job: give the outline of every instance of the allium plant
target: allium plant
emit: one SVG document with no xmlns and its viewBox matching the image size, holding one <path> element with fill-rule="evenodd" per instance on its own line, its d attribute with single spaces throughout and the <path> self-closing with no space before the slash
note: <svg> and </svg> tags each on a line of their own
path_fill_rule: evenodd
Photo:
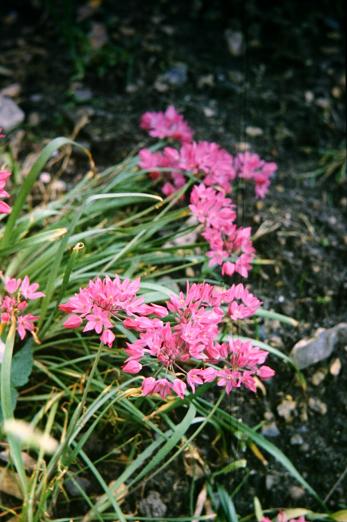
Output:
<svg viewBox="0 0 347 522">
<path fill-rule="evenodd" d="M 141 125 L 152 137 L 169 138 L 181 142 L 180 148 L 166 147 L 161 151 L 154 152 L 149 149 L 142 149 L 139 153 L 139 166 L 148 171 L 152 180 L 164 180 L 161 190 L 168 197 L 184 185 L 187 176 L 194 176 L 199 184 L 194 187 L 190 196 L 190 209 L 192 213 L 202 225 L 202 235 L 211 249 L 207 252 L 210 267 L 217 265 L 221 266 L 222 275 L 232 276 L 235 272 L 247 278 L 255 255 L 255 250 L 252 244 L 250 227 L 241 227 L 236 224 L 237 214 L 235 205 L 229 197 L 233 190 L 233 186 L 238 179 L 249 180 L 255 182 L 255 193 L 257 198 L 264 198 L 269 188 L 271 177 L 277 169 L 275 162 L 265 162 L 257 154 L 248 152 L 238 154 L 234 157 L 215 143 L 203 141 L 199 142 L 192 142 L 192 133 L 170 133 L 170 121 L 176 121 L 180 129 L 189 127 L 173 107 L 169 107 L 166 112 L 146 113 L 142 116 Z"/>
<path fill-rule="evenodd" d="M 173 296 L 162 306 L 145 304 L 142 298 L 136 295 L 141 281 L 120 280 L 118 276 L 113 280 L 107 277 L 103 280 L 99 279 L 92 281 L 59 308 L 70 315 L 63 325 L 67 328 L 77 328 L 83 325 L 83 332 L 95 331 L 100 337 L 101 342 L 111 347 L 116 337 L 113 330 L 120 321 L 128 329 L 138 333 L 138 340 L 127 344 L 126 352 L 128 356 L 122 371 L 132 374 L 152 372 L 153 376 L 145 377 L 142 384 L 142 395 L 158 393 L 163 399 L 172 392 L 183 398 L 188 386 L 193 393 L 198 386 L 211 381 L 225 389 L 228 394 L 235 388 L 245 387 L 256 392 L 256 378 L 267 379 L 274 375 L 274 371 L 264 364 L 268 354 L 248 342 L 230 339 L 226 342 L 219 343 L 222 322 L 228 317 L 233 320 L 244 319 L 253 315 L 262 303 L 241 284 L 235 285 L 226 290 L 205 283 L 199 284 L 187 285 L 186 293 L 181 292 L 178 296 Z"/>
<path fill-rule="evenodd" d="M 35 324 L 39 317 L 27 312 L 29 301 L 33 301 L 42 297 L 46 294 L 38 290 L 39 283 L 30 283 L 29 277 L 25 275 L 24 280 L 12 278 L 5 279 L 4 284 L 4 290 L 3 295 L 0 295 L 0 299 L 1 327 L 2 329 L 11 324 L 12 321 L 15 320 L 17 331 L 21 341 L 25 338 L 28 333 L 32 334 L 36 341 L 38 341 Z"/>
</svg>

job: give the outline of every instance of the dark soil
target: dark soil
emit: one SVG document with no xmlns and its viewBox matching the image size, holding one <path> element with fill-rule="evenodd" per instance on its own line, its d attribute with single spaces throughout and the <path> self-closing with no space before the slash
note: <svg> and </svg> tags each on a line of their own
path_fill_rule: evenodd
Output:
<svg viewBox="0 0 347 522">
<path fill-rule="evenodd" d="M 18 81 L 22 90 L 16 100 L 27 115 L 23 133 L 13 132 L 10 138 L 20 160 L 40 147 L 43 139 L 70 134 L 83 115 L 88 115 L 89 121 L 79 133 L 78 140 L 89 146 L 100 168 L 117 162 L 147 140 L 138 127 L 139 116 L 146 110 L 161 110 L 171 103 L 177 106 L 196 130 L 196 138 L 214 140 L 232 151 L 245 141 L 267 158 L 279 162 L 279 172 L 265 201 L 257 204 L 251 194 L 244 200 L 242 221 L 256 228 L 264 222 L 269 230 L 256 243 L 258 256 L 275 262 L 254 271 L 248 281 L 267 308 L 295 317 L 299 322 L 298 328 L 284 327 L 273 321 L 260 328 L 260 337 L 287 353 L 298 340 L 321 327 L 326 328 L 346 320 L 347 286 L 345 254 L 347 245 L 347 191 L 335 172 L 328 174 L 321 161 L 327 151 L 345 148 L 345 89 L 342 24 L 342 2 L 260 2 L 252 1 L 138 2 L 134 0 L 124 3 L 106 1 L 77 27 L 66 18 L 59 25 L 57 7 L 51 12 L 27 3 L 25 9 L 19 2 L 11 2 L 11 8 L 2 3 L 0 66 L 11 72 L 0 75 L 0 89 Z M 304 390 L 290 370 L 278 365 L 278 374 L 262 398 L 241 394 L 225 404 L 236 417 L 254 426 L 265 419 L 278 427 L 278 433 L 269 438 L 285 453 L 332 510 L 345 508 L 346 480 L 338 482 L 347 465 L 347 397 L 347 348 L 341 345 L 330 358 L 303 371 L 308 386 Z M 232 454 L 247 459 L 252 471 L 234 500 L 238 512 L 245 514 L 252 510 L 253 497 L 257 496 L 264 506 L 304 506 L 319 510 L 317 503 L 271 458 L 267 464 L 236 440 L 230 441 Z M 187 514 L 189 507 L 188 481 L 184 474 L 183 462 L 176 462 L 175 467 L 148 482 L 140 494 L 126 500 L 130 508 L 148 516 L 148 502 L 166 505 L 166 517 Z M 82 65 L 84 39 L 94 21 L 104 24 L 109 35 L 104 55 L 90 51 Z M 233 57 L 227 49 L 225 30 L 242 31 L 246 52 Z M 212 435 L 207 432 L 196 443 L 206 461 L 219 462 L 210 448 Z M 225 486 L 232 492 L 245 475 L 240 471 L 223 478 Z M 287 420 L 279 415 L 278 407 L 285 399 L 296 404 Z M 178 85 L 168 84 L 167 75 L 177 77 L 177 63 L 180 76 L 186 70 L 186 78 Z M 66 181 L 71 183 L 76 175 L 76 164 L 71 163 Z M 259 127 L 263 133 L 257 137 L 250 137 L 248 127 Z M 339 358 L 341 370 L 336 376 L 330 366 Z M 197 478 L 195 495 L 205 480 Z M 317 385 L 317 375 L 320 370 L 325 378 Z M 322 170 L 314 176 L 306 175 L 321 166 Z M 70 40 L 63 36 L 76 29 Z M 160 492 L 159 501 L 153 492 Z"/>
</svg>

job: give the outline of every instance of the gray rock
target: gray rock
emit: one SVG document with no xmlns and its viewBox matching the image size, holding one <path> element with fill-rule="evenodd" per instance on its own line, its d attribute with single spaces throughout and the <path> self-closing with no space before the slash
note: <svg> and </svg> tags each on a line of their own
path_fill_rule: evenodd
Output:
<svg viewBox="0 0 347 522">
<path fill-rule="evenodd" d="M 8 97 L 0 95 L 0 127 L 7 131 L 9 131 L 13 129 L 23 122 L 25 115 L 24 113 L 12 99 Z"/>
<path fill-rule="evenodd" d="M 228 49 L 230 53 L 234 56 L 241 56 L 245 51 L 245 46 L 243 33 L 239 31 L 234 31 L 228 28 L 225 32 L 225 37 L 227 44 Z"/>
<path fill-rule="evenodd" d="M 67 491 L 72 497 L 76 497 L 81 496 L 81 489 L 85 492 L 89 491 L 90 486 L 90 482 L 88 479 L 81 477 L 75 477 L 74 481 L 67 479 L 64 483 L 65 487 Z"/>
<path fill-rule="evenodd" d="M 269 438 L 274 438 L 280 435 L 280 432 L 275 422 L 271 422 L 264 425 L 261 430 L 262 435 Z"/>
<path fill-rule="evenodd" d="M 329 329 L 320 329 L 314 337 L 310 339 L 302 339 L 294 346 L 290 355 L 296 364 L 301 369 L 306 368 L 318 362 L 328 358 L 333 352 L 339 343 L 346 343 L 347 337 L 347 323 L 339 323 L 339 324 Z"/>
<path fill-rule="evenodd" d="M 304 441 L 303 437 L 299 434 L 294 434 L 290 439 L 291 446 L 292 445 L 299 445 L 299 446 L 303 444 L 304 442 Z"/>
<path fill-rule="evenodd" d="M 160 77 L 160 80 L 173 86 L 180 86 L 187 82 L 187 78 L 188 68 L 185 63 L 177 63 Z"/>
<path fill-rule="evenodd" d="M 167 507 L 161 499 L 159 492 L 153 490 L 149 492 L 147 497 L 141 500 L 139 504 L 139 508 L 141 512 L 144 516 L 151 517 L 160 517 L 165 516 L 167 511 Z"/>
</svg>

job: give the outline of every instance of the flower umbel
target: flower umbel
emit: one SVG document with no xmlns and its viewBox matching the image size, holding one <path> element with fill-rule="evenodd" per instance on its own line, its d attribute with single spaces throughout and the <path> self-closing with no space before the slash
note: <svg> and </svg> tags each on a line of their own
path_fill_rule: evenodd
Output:
<svg viewBox="0 0 347 522">
<path fill-rule="evenodd" d="M 39 342 L 36 333 L 35 323 L 39 318 L 39 317 L 30 313 L 26 313 L 29 304 L 28 301 L 33 301 L 42 297 L 46 294 L 38 290 L 39 286 L 38 282 L 30 284 L 29 276 L 25 276 L 23 280 L 20 279 L 10 278 L 5 279 L 4 284 L 5 293 L 0 298 L 1 326 L 3 328 L 10 324 L 13 318 L 16 318 L 17 331 L 21 340 L 23 340 L 26 336 L 27 332 L 31 333 L 36 341 Z"/>
</svg>

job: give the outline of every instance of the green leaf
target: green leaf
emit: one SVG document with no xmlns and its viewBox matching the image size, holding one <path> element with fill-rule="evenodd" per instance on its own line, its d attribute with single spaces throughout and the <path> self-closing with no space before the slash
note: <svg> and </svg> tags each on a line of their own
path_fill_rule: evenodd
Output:
<svg viewBox="0 0 347 522">
<path fill-rule="evenodd" d="M 11 380 L 11 384 L 15 387 L 20 387 L 26 385 L 32 372 L 33 364 L 32 346 L 32 342 L 30 339 L 25 345 L 13 358 L 12 363 Z"/>
</svg>

